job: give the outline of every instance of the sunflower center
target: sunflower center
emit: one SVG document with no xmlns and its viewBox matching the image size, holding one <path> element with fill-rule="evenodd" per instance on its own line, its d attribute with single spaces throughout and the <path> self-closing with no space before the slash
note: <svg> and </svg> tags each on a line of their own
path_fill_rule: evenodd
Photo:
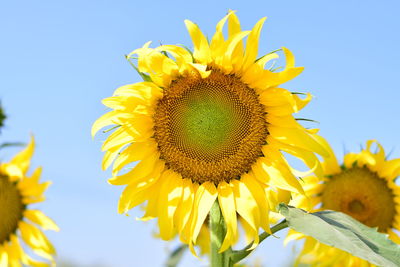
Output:
<svg viewBox="0 0 400 267">
<path fill-rule="evenodd" d="M 21 196 L 15 184 L 9 181 L 8 177 L 4 176 L 0 174 L 0 230 L 0 245 L 5 241 L 9 240 L 11 234 L 15 233 L 18 227 L 18 223 L 23 217 L 23 213 L 25 206 L 22 202 Z"/>
<path fill-rule="evenodd" d="M 352 213 L 358 213 L 363 212 L 365 208 L 363 204 L 363 203 L 358 200 L 354 200 L 350 202 L 348 206 L 348 210 Z"/>
<path fill-rule="evenodd" d="M 229 120 L 235 116 L 233 107 L 228 104 L 230 103 L 224 103 L 224 99 L 218 99 L 221 95 L 207 95 L 206 92 L 194 92 L 184 106 L 180 105 L 182 113 L 174 114 L 176 118 L 181 124 L 176 126 L 182 130 L 183 135 L 186 139 L 187 144 L 193 147 L 193 149 L 203 151 L 208 154 L 212 154 L 225 144 L 229 137 L 228 135 L 234 130 L 236 121 Z"/>
<path fill-rule="evenodd" d="M 354 167 L 334 176 L 326 183 L 325 189 L 322 194 L 322 204 L 324 208 L 343 212 L 349 215 L 368 226 L 373 227 L 378 227 L 379 231 L 384 232 L 391 227 L 396 213 L 395 209 L 394 196 L 385 179 L 381 178 L 374 172 L 365 167 L 362 168 Z"/>
<path fill-rule="evenodd" d="M 165 161 L 168 167 L 179 173 L 185 178 L 189 178 L 195 182 L 202 183 L 206 181 L 212 181 L 216 183 L 237 178 L 249 170 L 258 157 L 262 155 L 261 148 L 266 142 L 266 138 L 268 134 L 264 108 L 260 103 L 256 92 L 240 81 L 240 79 L 232 75 L 226 75 L 214 70 L 208 77 L 204 79 L 196 76 L 182 77 L 172 83 L 171 87 L 164 89 L 164 97 L 158 102 L 154 116 L 155 128 L 155 136 L 161 156 Z"/>
</svg>

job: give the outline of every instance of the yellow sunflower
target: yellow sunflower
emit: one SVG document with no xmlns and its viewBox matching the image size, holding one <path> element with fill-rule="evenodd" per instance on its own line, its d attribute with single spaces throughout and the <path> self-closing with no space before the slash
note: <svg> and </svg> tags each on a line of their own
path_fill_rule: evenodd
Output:
<svg viewBox="0 0 400 267">
<path fill-rule="evenodd" d="M 247 236 L 251 236 L 255 246 L 259 243 L 258 234 L 260 227 L 269 232 L 269 212 L 279 201 L 288 201 L 292 192 L 303 193 L 302 186 L 283 156 L 282 150 L 301 159 L 311 168 L 318 172 L 321 168 L 314 152 L 323 155 L 327 153 L 315 137 L 315 130 L 305 130 L 292 115 L 302 109 L 311 99 L 310 93 L 305 99 L 277 86 L 292 79 L 302 72 L 303 67 L 295 67 L 294 57 L 288 49 L 282 48 L 286 58 L 286 67 L 278 73 L 265 68 L 267 63 L 279 56 L 274 52 L 258 58 L 258 40 L 265 18 L 258 21 L 251 31 L 242 31 L 239 21 L 234 12 L 229 12 L 217 25 L 213 38 L 209 42 L 197 25 L 190 21 L 184 21 L 194 44 L 194 52 L 176 45 L 163 45 L 150 49 L 150 41 L 127 57 L 137 56 L 138 70 L 146 81 L 120 87 L 115 91 L 114 96 L 104 99 L 103 104 L 113 110 L 100 117 L 94 124 L 92 130 L 92 136 L 105 126 L 113 125 L 113 131 L 103 143 L 102 150 L 106 151 L 103 161 L 103 169 L 108 168 L 113 162 L 112 173 L 109 183 L 115 185 L 126 185 L 119 202 L 119 213 L 125 213 L 141 203 L 146 203 L 143 221 L 157 217 L 161 238 L 168 241 L 177 233 L 182 241 L 193 247 L 213 203 L 218 200 L 227 228 L 227 232 L 220 251 L 227 250 L 238 238 L 238 218 L 242 222 Z M 228 21 L 228 37 L 223 36 L 223 27 Z M 246 46 L 243 40 L 247 36 Z"/>
<path fill-rule="evenodd" d="M 0 267 L 18 267 L 23 265 L 34 266 L 50 266 L 54 265 L 53 255 L 55 255 L 55 249 L 40 229 L 35 224 L 46 230 L 51 230 L 58 231 L 57 225 L 49 218 L 40 211 L 35 209 L 28 209 L 28 205 L 45 201 L 44 192 L 50 184 L 50 182 L 39 183 L 41 168 L 36 169 L 29 178 L 26 174 L 30 165 L 30 161 L 34 148 L 34 142 L 33 138 L 27 148 L 18 154 L 8 163 L 1 163 L 0 166 L 0 261 Z M 33 259 L 24 251 L 23 247 L 29 248 L 47 262 L 39 261 Z M 24 242 L 27 246 L 21 244 L 20 239 Z"/>
<path fill-rule="evenodd" d="M 349 153 L 345 155 L 343 165 L 340 166 L 332 150 L 325 140 L 326 147 L 331 156 L 322 163 L 324 175 L 319 177 L 312 176 L 304 178 L 306 195 L 310 196 L 309 200 L 303 196 L 296 198 L 296 205 L 307 209 L 310 204 L 315 211 L 328 209 L 346 213 L 369 227 L 377 227 L 380 232 L 388 234 L 391 240 L 400 244 L 400 238 L 398 234 L 400 230 L 400 186 L 395 184 L 395 180 L 400 174 L 400 159 L 386 160 L 383 147 L 374 140 L 368 140 L 366 148 L 359 153 Z M 307 263 L 313 266 L 373 266 L 370 263 L 341 250 L 320 243 L 312 238 L 290 230 L 286 243 L 290 240 L 305 238 L 305 243 L 297 261 L 301 263 Z M 377 146 L 377 153 L 371 152 L 371 147 L 375 142 Z"/>
</svg>

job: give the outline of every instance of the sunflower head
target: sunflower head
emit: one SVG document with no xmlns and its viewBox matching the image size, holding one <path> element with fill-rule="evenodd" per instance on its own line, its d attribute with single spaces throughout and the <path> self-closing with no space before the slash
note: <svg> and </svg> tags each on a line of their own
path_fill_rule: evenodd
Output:
<svg viewBox="0 0 400 267">
<path fill-rule="evenodd" d="M 32 266 L 47 266 L 54 263 L 53 256 L 55 253 L 55 249 L 37 225 L 46 230 L 53 230 L 58 231 L 57 225 L 39 210 L 29 209 L 30 204 L 42 202 L 45 199 L 43 194 L 51 182 L 39 183 L 41 169 L 36 169 L 31 176 L 27 176 L 27 172 L 30 164 L 30 159 L 33 153 L 34 143 L 33 138 L 27 148 L 18 154 L 8 163 L 0 163 L 0 204 L 0 266 L 21 266 L 21 264 Z M 37 261 L 33 259 L 24 251 L 23 246 L 20 241 L 21 239 L 33 252 L 46 260 L 49 264 Z"/>
<path fill-rule="evenodd" d="M 292 116 L 301 110 L 312 98 L 308 93 L 304 99 L 278 86 L 302 73 L 303 67 L 295 67 L 294 55 L 286 48 L 280 49 L 286 56 L 286 66 L 279 72 L 271 69 L 271 63 L 279 54 L 270 53 L 258 58 L 258 41 L 265 18 L 261 19 L 250 31 L 242 31 L 239 21 L 234 12 L 230 12 L 217 24 L 215 33 L 209 42 L 197 25 L 187 19 L 185 23 L 193 42 L 193 51 L 174 45 L 164 45 L 154 48 L 150 48 L 150 42 L 128 55 L 128 59 L 137 58 L 137 69 L 146 81 L 119 87 L 112 96 L 102 102 L 112 110 L 97 120 L 93 125 L 92 134 L 106 126 L 113 125 L 113 132 L 105 141 L 102 148 L 105 152 L 103 169 L 112 165 L 113 176 L 108 182 L 114 185 L 127 185 L 119 201 L 119 212 L 125 212 L 146 201 L 144 219 L 158 218 L 161 239 L 170 239 L 177 233 L 182 241 L 193 247 L 213 203 L 218 200 L 227 226 L 227 232 L 221 251 L 225 250 L 237 240 L 239 220 L 248 235 L 257 246 L 259 227 L 269 231 L 269 211 L 274 209 L 279 201 L 288 201 L 292 192 L 303 193 L 302 186 L 283 156 L 282 151 L 289 153 L 301 159 L 316 172 L 321 172 L 321 167 L 315 153 L 327 155 L 314 130 L 307 130 Z M 228 23 L 228 36 L 223 35 L 223 26 Z M 133 162 L 137 163 L 131 170 L 125 168 Z"/>
<path fill-rule="evenodd" d="M 344 156 L 343 165 L 339 165 L 330 147 L 326 142 L 327 149 L 331 152 L 331 157 L 323 162 L 324 176 L 318 177 L 305 177 L 307 183 L 306 192 L 310 197 L 315 210 L 333 210 L 345 213 L 369 227 L 376 227 L 381 233 L 387 233 L 392 241 L 400 244 L 400 238 L 397 233 L 400 229 L 400 208 L 400 187 L 395 183 L 395 179 L 400 175 L 400 159 L 387 160 L 383 146 L 371 139 L 360 153 L 349 153 Z M 303 262 L 308 262 L 317 266 L 328 261 L 339 266 L 357 266 L 368 263 L 348 253 L 319 243 L 310 237 L 306 237 L 306 242 L 299 260 Z M 290 232 L 288 239 L 304 238 L 301 234 Z M 300 196 L 297 200 L 301 207 L 307 202 L 305 198 Z M 371 146 L 376 143 L 377 148 L 374 153 Z"/>
</svg>

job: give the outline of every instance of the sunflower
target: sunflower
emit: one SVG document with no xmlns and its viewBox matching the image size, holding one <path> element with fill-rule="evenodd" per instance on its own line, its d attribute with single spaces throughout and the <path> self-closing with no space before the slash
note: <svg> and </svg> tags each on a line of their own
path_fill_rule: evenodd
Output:
<svg viewBox="0 0 400 267">
<path fill-rule="evenodd" d="M 307 184 L 304 188 L 310 199 L 300 196 L 296 200 L 296 206 L 309 208 L 310 202 L 314 211 L 329 209 L 345 213 L 369 227 L 376 227 L 379 232 L 386 233 L 393 242 L 400 244 L 400 237 L 396 231 L 400 231 L 400 186 L 395 184 L 395 180 L 400 174 L 400 159 L 387 160 L 382 146 L 374 140 L 369 140 L 363 150 L 359 153 L 349 153 L 344 156 L 343 165 L 340 166 L 332 150 L 325 140 L 326 147 L 331 156 L 322 163 L 324 175 L 319 177 L 312 176 L 303 178 Z M 297 262 L 312 264 L 312 266 L 372 266 L 369 263 L 344 251 L 322 244 L 312 238 L 290 230 L 286 242 L 290 240 L 305 238 L 305 243 Z M 375 142 L 377 149 L 375 153 L 371 151 L 371 147 Z"/>
<path fill-rule="evenodd" d="M 260 228 L 269 231 L 269 211 L 274 209 L 279 201 L 288 201 L 292 192 L 303 193 L 302 186 L 283 156 L 282 151 L 289 153 L 304 161 L 306 165 L 316 171 L 321 169 L 316 153 L 323 155 L 327 153 L 317 139 L 315 129 L 306 130 L 292 115 L 302 109 L 312 98 L 308 93 L 304 99 L 278 86 L 302 73 L 303 67 L 295 67 L 294 57 L 288 49 L 281 48 L 286 58 L 286 67 L 278 72 L 265 68 L 266 64 L 279 56 L 275 53 L 270 53 L 257 59 L 259 35 L 265 18 L 258 21 L 251 31 L 241 31 L 240 23 L 234 12 L 229 12 L 217 25 L 210 43 L 196 24 L 186 19 L 185 23 L 194 45 L 194 51 L 175 45 L 163 45 L 150 49 L 150 42 L 128 55 L 128 59 L 136 55 L 138 71 L 145 81 L 119 87 L 112 96 L 103 100 L 103 104 L 113 110 L 100 117 L 93 125 L 92 136 L 103 127 L 113 125 L 108 131 L 113 131 L 103 143 L 102 148 L 105 153 L 102 166 L 104 170 L 112 164 L 112 177 L 108 180 L 111 185 L 126 185 L 119 201 L 119 213 L 125 213 L 141 203 L 145 203 L 143 221 L 157 217 L 161 238 L 168 241 L 177 233 L 181 240 L 192 248 L 214 202 L 218 200 L 227 228 L 227 232 L 220 251 L 225 251 L 237 240 L 239 219 L 242 223 L 247 236 L 251 237 L 255 246 L 259 243 L 258 233 Z M 228 21 L 228 37 L 223 36 L 223 27 Z M 243 40 L 247 36 L 246 46 Z"/>
<path fill-rule="evenodd" d="M 0 267 L 16 267 L 24 265 L 33 266 L 47 266 L 54 265 L 53 255 L 55 255 L 55 249 L 40 229 L 35 224 L 46 230 L 53 230 L 58 231 L 57 225 L 39 210 L 33 209 L 27 209 L 30 204 L 38 203 L 46 200 L 43 194 L 51 182 L 39 183 L 41 168 L 36 169 L 30 177 L 26 176 L 30 163 L 30 159 L 33 153 L 34 147 L 34 141 L 32 137 L 31 143 L 22 151 L 18 154 L 8 163 L 1 163 L 0 166 L 0 261 Z M 24 251 L 23 247 L 28 247 L 35 253 L 49 262 L 49 264 L 39 261 L 33 259 Z M 21 238 L 27 246 L 23 245 L 20 241 Z"/>
</svg>

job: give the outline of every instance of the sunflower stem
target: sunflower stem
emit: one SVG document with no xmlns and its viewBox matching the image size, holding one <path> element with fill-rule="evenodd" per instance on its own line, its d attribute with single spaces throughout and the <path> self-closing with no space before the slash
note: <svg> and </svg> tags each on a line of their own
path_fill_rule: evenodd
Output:
<svg viewBox="0 0 400 267">
<path fill-rule="evenodd" d="M 247 257 L 254 249 L 250 250 L 248 250 L 252 247 L 252 243 L 247 246 L 241 250 L 236 250 L 232 251 L 230 257 L 230 261 L 231 261 L 233 265 L 240 261 Z M 265 239 L 270 236 L 279 231 L 288 227 L 288 224 L 286 220 L 284 220 L 279 223 L 271 228 L 271 234 L 264 232 L 259 235 L 260 243 Z"/>
<path fill-rule="evenodd" d="M 222 213 L 219 204 L 217 199 L 213 205 L 210 211 L 210 217 L 209 221 L 211 248 L 211 253 L 210 257 L 211 261 L 210 267 L 227 267 L 232 266 L 229 255 L 229 251 L 227 251 L 220 253 L 219 252 L 226 233 L 226 227 Z"/>
</svg>

